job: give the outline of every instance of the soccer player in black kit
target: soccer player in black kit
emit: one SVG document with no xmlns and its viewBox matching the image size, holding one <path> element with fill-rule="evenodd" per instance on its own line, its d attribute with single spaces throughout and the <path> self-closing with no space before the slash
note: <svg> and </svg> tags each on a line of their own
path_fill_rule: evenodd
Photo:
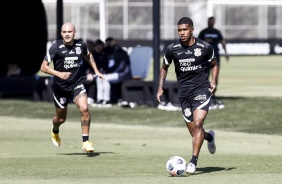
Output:
<svg viewBox="0 0 282 184">
<path fill-rule="evenodd" d="M 221 44 L 225 52 L 225 56 L 227 61 L 229 61 L 229 56 L 227 52 L 226 46 L 226 42 L 220 30 L 219 30 L 215 28 L 214 29 L 215 19 L 214 17 L 209 17 L 208 20 L 208 27 L 200 31 L 198 38 L 205 41 L 210 44 L 214 48 L 214 52 L 217 59 L 218 65 L 220 71 L 220 59 L 219 46 L 218 48 L 219 43 Z M 210 109 L 214 109 L 219 108 L 219 109 L 224 108 L 224 106 L 221 100 L 216 99 L 215 94 L 215 92 L 212 98 L 210 105 Z M 217 78 L 216 84 L 218 87 L 218 80 Z"/>
<path fill-rule="evenodd" d="M 62 25 L 61 32 L 62 39 L 56 41 L 49 49 L 41 65 L 41 71 L 54 76 L 53 91 L 53 95 L 56 113 L 55 117 L 53 119 L 53 125 L 51 129 L 51 137 L 54 145 L 58 148 L 61 144 L 61 140 L 59 136 L 59 127 L 66 121 L 67 113 L 67 107 L 69 100 L 72 100 L 79 110 L 81 115 L 82 141 L 82 150 L 88 152 L 94 152 L 94 148 L 92 143 L 89 140 L 90 121 L 91 121 L 89 110 L 88 111 L 87 94 L 84 85 L 84 77 L 82 65 L 83 58 L 88 61 L 98 77 L 103 81 L 104 77 L 98 70 L 94 59 L 91 53 L 89 52 L 85 43 L 81 41 L 74 39 L 76 31 L 73 24 L 68 22 Z M 49 66 L 53 60 L 54 68 Z"/>
<path fill-rule="evenodd" d="M 206 42 L 192 36 L 194 31 L 193 22 L 189 17 L 182 17 L 178 22 L 178 34 L 180 38 L 168 46 L 164 55 L 163 63 L 161 68 L 157 94 L 155 95 L 160 104 L 161 100 L 160 98 L 163 93 L 163 86 L 167 75 L 168 69 L 172 62 L 174 63 L 178 87 L 178 97 L 181 105 L 183 117 L 187 127 L 192 137 L 192 157 L 187 166 L 186 171 L 187 173 L 192 174 L 196 171 L 197 162 L 202 144 L 204 140 L 208 140 L 208 149 L 211 154 L 214 154 L 216 150 L 215 139 L 215 132 L 211 129 L 208 133 L 203 129 L 203 124 L 208 113 L 210 100 L 216 88 L 216 82 L 218 74 L 218 66 L 214 51 L 212 46 Z M 212 67 L 212 77 L 210 82 L 209 80 L 210 64 Z"/>
</svg>

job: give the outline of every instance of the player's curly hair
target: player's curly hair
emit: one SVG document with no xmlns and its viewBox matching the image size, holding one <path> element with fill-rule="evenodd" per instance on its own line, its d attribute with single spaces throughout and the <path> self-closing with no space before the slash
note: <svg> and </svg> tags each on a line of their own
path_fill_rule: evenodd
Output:
<svg viewBox="0 0 282 184">
<path fill-rule="evenodd" d="M 188 17 L 183 17 L 178 21 L 178 25 L 184 24 L 188 24 L 192 27 L 193 27 L 193 23 L 192 19 L 191 19 Z"/>
</svg>

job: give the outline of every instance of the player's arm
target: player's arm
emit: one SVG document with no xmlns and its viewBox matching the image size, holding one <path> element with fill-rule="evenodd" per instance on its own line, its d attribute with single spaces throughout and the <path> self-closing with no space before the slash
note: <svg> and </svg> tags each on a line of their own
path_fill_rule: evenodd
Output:
<svg viewBox="0 0 282 184">
<path fill-rule="evenodd" d="M 160 73 L 158 86 L 158 90 L 156 96 L 156 97 L 159 103 L 161 103 L 160 97 L 162 96 L 163 92 L 163 88 L 165 80 L 167 76 L 168 69 L 172 61 L 172 56 L 171 51 L 172 45 L 169 45 L 167 48 L 167 49 L 164 55 L 162 67 L 161 66 Z"/>
<path fill-rule="evenodd" d="M 52 62 L 56 55 L 57 51 L 57 43 L 54 43 L 49 49 L 41 65 L 41 69 L 40 70 L 44 73 L 51 75 L 56 76 L 62 79 L 68 79 L 71 74 L 70 72 L 61 72 L 54 69 L 49 66 L 51 62 Z"/>
<path fill-rule="evenodd" d="M 93 69 L 95 73 L 99 78 L 104 79 L 104 75 L 101 73 L 100 72 L 97 67 L 96 63 L 93 56 L 89 51 L 88 53 L 85 57 L 85 54 L 84 57 L 88 62 Z"/>
<path fill-rule="evenodd" d="M 218 63 L 216 59 L 216 57 L 215 57 L 211 60 L 210 65 L 211 63 L 211 78 L 210 87 L 209 91 L 212 93 L 215 93 L 216 89 L 216 84 L 217 86 L 216 81 L 217 81 L 219 68 L 218 67 Z"/>
<path fill-rule="evenodd" d="M 229 61 L 229 57 L 226 47 L 226 43 L 225 39 L 221 39 L 223 40 L 220 40 L 220 44 L 221 43 L 223 48 L 225 52 L 225 56 L 227 61 Z"/>
<path fill-rule="evenodd" d="M 66 79 L 64 80 L 68 79 L 71 74 L 70 72 L 60 72 L 56 70 L 55 70 L 49 66 L 49 62 L 47 60 L 43 60 L 42 64 L 41 65 L 41 71 L 44 73 L 46 73 L 50 75 L 56 76 L 62 79 Z"/>
<path fill-rule="evenodd" d="M 161 102 L 160 98 L 163 93 L 163 87 L 165 80 L 167 76 L 167 72 L 169 67 L 169 65 L 167 65 L 163 63 L 163 64 L 160 70 L 160 74 L 158 88 L 157 94 L 156 96 L 159 103 L 161 103 Z"/>
</svg>

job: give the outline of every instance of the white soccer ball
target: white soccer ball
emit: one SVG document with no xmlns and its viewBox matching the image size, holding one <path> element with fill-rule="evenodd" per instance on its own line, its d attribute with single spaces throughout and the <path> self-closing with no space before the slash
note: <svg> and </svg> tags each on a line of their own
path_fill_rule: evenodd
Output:
<svg viewBox="0 0 282 184">
<path fill-rule="evenodd" d="M 179 156 L 174 156 L 172 157 L 168 160 L 166 164 L 166 168 L 169 174 L 173 176 L 180 176 L 184 175 L 186 170 L 187 164 L 187 163 L 184 158 L 183 158 Z"/>
</svg>

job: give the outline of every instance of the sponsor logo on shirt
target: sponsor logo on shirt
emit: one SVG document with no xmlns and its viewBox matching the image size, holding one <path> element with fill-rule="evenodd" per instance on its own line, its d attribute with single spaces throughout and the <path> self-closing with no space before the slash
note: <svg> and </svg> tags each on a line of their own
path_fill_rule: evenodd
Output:
<svg viewBox="0 0 282 184">
<path fill-rule="evenodd" d="M 195 60 L 195 58 L 191 58 L 187 59 L 181 59 L 178 61 L 182 63 L 185 62 L 194 62 Z"/>
<path fill-rule="evenodd" d="M 65 69 L 74 68 L 80 67 L 81 63 L 82 62 L 78 63 L 77 64 L 78 57 L 66 57 L 64 63 L 64 67 Z"/>
<path fill-rule="evenodd" d="M 59 48 L 61 48 L 65 47 L 65 45 L 60 45 Z"/>
<path fill-rule="evenodd" d="M 183 54 L 183 52 L 179 52 L 179 53 L 176 54 L 179 55 Z"/>
<path fill-rule="evenodd" d="M 200 66 L 202 65 L 197 65 L 191 66 L 191 63 L 195 61 L 195 58 L 190 58 L 188 59 L 183 59 L 179 60 L 180 66 L 181 71 L 185 72 L 186 71 L 192 71 L 203 68 Z"/>
</svg>

